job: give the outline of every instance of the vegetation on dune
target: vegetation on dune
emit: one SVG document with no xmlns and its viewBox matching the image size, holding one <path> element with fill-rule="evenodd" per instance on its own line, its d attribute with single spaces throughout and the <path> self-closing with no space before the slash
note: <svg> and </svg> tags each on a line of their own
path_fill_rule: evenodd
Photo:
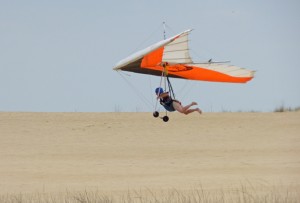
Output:
<svg viewBox="0 0 300 203">
<path fill-rule="evenodd" d="M 206 190 L 201 187 L 189 190 L 181 190 L 173 189 L 169 190 L 153 191 L 149 189 L 139 190 L 140 191 L 133 190 L 118 194 L 108 194 L 98 191 L 68 192 L 61 194 L 39 193 L 33 194 L 9 194 L 0 196 L 0 202 L 15 203 L 54 203 L 58 202 L 71 203 L 111 203 L 115 202 L 128 203 L 179 203 L 200 203 L 217 202 L 224 203 L 228 202 L 232 203 L 236 202 L 241 203 L 264 202 L 299 202 L 300 197 L 300 193 L 293 188 L 272 187 L 270 188 L 260 188 L 246 187 L 242 185 L 240 188 L 232 189 L 222 189 L 217 191 L 213 190 Z"/>
<path fill-rule="evenodd" d="M 275 108 L 274 111 L 275 112 L 287 112 L 296 111 L 300 111 L 300 107 L 290 108 L 292 107 L 286 107 L 283 105 L 280 106 Z"/>
</svg>

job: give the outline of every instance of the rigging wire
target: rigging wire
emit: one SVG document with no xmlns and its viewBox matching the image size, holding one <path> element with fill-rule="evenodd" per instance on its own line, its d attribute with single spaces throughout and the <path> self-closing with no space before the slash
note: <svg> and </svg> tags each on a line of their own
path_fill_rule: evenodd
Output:
<svg viewBox="0 0 300 203">
<path fill-rule="evenodd" d="M 157 107 L 158 101 L 157 98 L 154 106 L 153 101 L 154 100 L 149 101 L 145 95 L 140 91 L 123 75 L 121 71 L 117 71 L 119 74 L 125 81 L 135 93 L 141 100 L 145 104 L 150 108 L 155 109 L 156 111 Z M 173 96 L 175 99 L 175 96 L 172 85 L 171 84 L 167 75 L 166 70 L 163 70 L 160 79 L 160 87 L 164 86 L 164 89 L 167 90 L 167 85 L 170 92 Z M 161 29 L 162 24 L 164 29 L 163 34 L 164 39 L 166 39 L 166 28 L 167 28 L 173 32 L 174 32 L 174 30 L 164 22 L 163 23 L 159 25 L 159 27 L 154 30 L 147 39 L 142 42 L 135 50 L 134 52 L 140 47 L 152 38 L 158 31 L 158 29 Z M 151 77 L 149 77 L 150 82 L 149 83 L 150 88 L 150 92 L 152 92 L 152 88 Z M 185 92 L 184 97 L 190 92 L 192 88 L 188 88 L 188 91 Z M 183 91 L 187 86 L 187 82 L 184 86 L 180 91 Z M 127 74 L 126 74 L 127 76 L 129 75 Z M 151 98 L 153 98 L 152 95 Z"/>
<path fill-rule="evenodd" d="M 176 33 L 169 25 L 165 23 L 165 27 L 169 29 L 173 35 L 174 34 Z"/>
<path fill-rule="evenodd" d="M 143 93 L 139 90 L 128 80 L 127 79 L 121 72 L 122 71 L 117 71 L 118 73 L 125 81 L 134 92 L 141 100 L 145 104 L 151 109 L 155 108 L 154 107 L 153 103 L 146 98 Z"/>
<path fill-rule="evenodd" d="M 191 83 L 190 82 L 192 81 L 186 80 L 182 81 L 185 83 L 181 85 L 180 84 L 180 88 L 177 92 L 177 94 L 179 94 L 182 100 L 186 98 L 187 94 L 187 90 L 189 90 L 188 92 L 192 89 L 190 88 L 189 87 Z"/>
<path fill-rule="evenodd" d="M 129 86 L 137 95 L 143 102 L 145 104 L 150 108 L 154 108 L 153 100 L 151 101 L 149 101 L 144 94 L 140 91 L 128 80 L 127 79 L 122 73 L 121 75 L 121 71 L 117 71 L 119 74 L 125 81 Z M 165 24 L 165 22 L 163 22 L 150 34 L 148 38 L 147 38 L 136 47 L 133 52 L 136 52 L 140 47 L 151 39 L 161 28 L 163 25 L 164 33 L 164 39 L 166 39 L 165 31 L 166 27 L 167 26 L 168 28 L 170 27 Z M 149 92 L 152 92 L 152 88 L 151 77 L 149 77 L 150 82 L 149 83 L 151 91 Z M 157 106 L 158 100 L 156 99 L 155 109 L 157 109 Z M 162 83 L 162 78 L 161 76 L 160 87 Z M 166 86 L 166 82 L 164 82 L 165 84 L 165 88 Z M 125 74 L 128 76 L 131 76 L 127 74 Z M 152 95 L 151 96 L 152 98 Z"/>
<path fill-rule="evenodd" d="M 152 105 L 154 106 L 153 104 L 155 103 L 155 105 L 154 111 L 158 110 L 159 111 L 160 110 L 159 106 L 157 109 L 158 99 L 159 98 L 153 97 L 153 91 L 156 87 L 153 88 L 152 81 L 153 76 L 151 76 L 149 75 L 150 90 L 149 92 L 150 94 L 150 98 L 152 98 Z"/>
<path fill-rule="evenodd" d="M 152 33 L 143 41 L 134 49 L 132 53 L 136 52 L 139 48 L 140 48 L 147 42 L 152 38 L 153 38 L 153 37 L 157 32 L 158 34 L 158 30 L 160 30 L 162 25 L 164 24 L 162 23 L 155 29 L 154 29 Z"/>
</svg>

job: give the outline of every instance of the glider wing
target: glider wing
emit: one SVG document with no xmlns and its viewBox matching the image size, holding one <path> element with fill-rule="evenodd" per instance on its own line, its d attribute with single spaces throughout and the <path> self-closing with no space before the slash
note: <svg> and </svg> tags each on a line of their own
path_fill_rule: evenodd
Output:
<svg viewBox="0 0 300 203">
<path fill-rule="evenodd" d="M 224 63 L 217 63 L 213 62 L 203 63 L 193 63 L 193 62 L 189 54 L 188 41 L 188 35 L 192 30 L 188 30 L 165 40 L 159 42 L 128 57 L 120 61 L 113 69 L 119 71 L 124 71 L 161 76 L 165 64 L 165 70 L 169 77 L 203 81 L 220 82 L 244 83 L 250 80 L 254 77 L 254 71 L 249 70 Z"/>
</svg>

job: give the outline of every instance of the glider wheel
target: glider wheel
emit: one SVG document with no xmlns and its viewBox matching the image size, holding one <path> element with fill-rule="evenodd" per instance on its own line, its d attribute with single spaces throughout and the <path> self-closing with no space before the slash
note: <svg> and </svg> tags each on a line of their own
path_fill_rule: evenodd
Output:
<svg viewBox="0 0 300 203">
<path fill-rule="evenodd" d="M 158 111 L 154 111 L 156 112 L 153 112 L 153 115 L 155 118 L 159 116 L 159 112 Z"/>
<path fill-rule="evenodd" d="M 163 119 L 164 122 L 168 122 L 169 121 L 169 117 L 168 116 L 164 116 Z"/>
</svg>

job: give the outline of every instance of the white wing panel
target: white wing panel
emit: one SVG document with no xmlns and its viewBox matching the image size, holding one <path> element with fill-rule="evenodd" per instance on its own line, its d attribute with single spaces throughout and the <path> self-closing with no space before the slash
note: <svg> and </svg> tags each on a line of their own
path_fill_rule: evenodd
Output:
<svg viewBox="0 0 300 203">
<path fill-rule="evenodd" d="M 165 46 L 163 56 L 162 62 L 182 63 L 192 63 L 192 60 L 189 54 L 188 41 L 188 35 L 190 31 L 186 32 L 181 35 L 173 41 Z"/>
<path fill-rule="evenodd" d="M 253 77 L 254 75 L 254 71 L 245 69 L 240 67 L 227 64 L 219 63 L 198 63 L 196 64 L 189 64 L 192 66 L 197 66 L 201 68 L 205 68 L 211 70 L 212 70 L 228 75 L 235 77 Z"/>
</svg>

